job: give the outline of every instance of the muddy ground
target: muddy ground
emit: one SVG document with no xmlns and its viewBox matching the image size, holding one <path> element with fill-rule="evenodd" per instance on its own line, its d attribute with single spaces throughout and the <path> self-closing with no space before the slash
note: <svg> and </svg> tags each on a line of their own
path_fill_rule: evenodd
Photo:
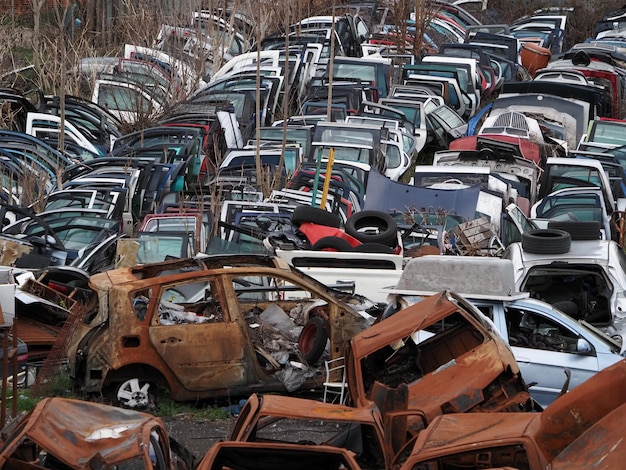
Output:
<svg viewBox="0 0 626 470">
<path fill-rule="evenodd" d="M 183 414 L 175 416 L 163 418 L 167 430 L 171 436 L 193 453 L 196 457 L 201 458 L 206 453 L 213 443 L 226 438 L 236 418 L 220 420 L 199 419 L 189 414 Z"/>
</svg>

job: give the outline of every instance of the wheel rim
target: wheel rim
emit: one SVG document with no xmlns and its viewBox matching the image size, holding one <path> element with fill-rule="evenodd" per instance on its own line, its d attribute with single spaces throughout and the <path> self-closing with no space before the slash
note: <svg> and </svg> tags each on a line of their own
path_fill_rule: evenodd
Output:
<svg viewBox="0 0 626 470">
<path fill-rule="evenodd" d="M 150 386 L 146 381 L 141 387 L 138 378 L 134 378 L 126 381 L 118 389 L 117 398 L 122 405 L 129 408 L 144 408 L 148 406 L 150 402 L 148 390 Z"/>
<path fill-rule="evenodd" d="M 306 355 L 311 351 L 313 341 L 317 331 L 316 327 L 313 325 L 308 325 L 303 329 L 301 337 L 299 341 L 299 348 L 302 353 Z"/>
</svg>

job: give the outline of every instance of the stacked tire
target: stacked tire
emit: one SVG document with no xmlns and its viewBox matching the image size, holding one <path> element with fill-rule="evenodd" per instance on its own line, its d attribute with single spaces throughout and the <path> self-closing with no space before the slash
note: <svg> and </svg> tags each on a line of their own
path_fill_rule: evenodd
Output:
<svg viewBox="0 0 626 470">
<path fill-rule="evenodd" d="M 391 215 L 378 211 L 366 210 L 353 214 L 347 221 L 345 227 L 346 232 L 364 244 L 374 244 L 383 246 L 386 248 L 393 248 L 397 246 L 398 238 L 398 229 L 397 224 Z"/>
</svg>

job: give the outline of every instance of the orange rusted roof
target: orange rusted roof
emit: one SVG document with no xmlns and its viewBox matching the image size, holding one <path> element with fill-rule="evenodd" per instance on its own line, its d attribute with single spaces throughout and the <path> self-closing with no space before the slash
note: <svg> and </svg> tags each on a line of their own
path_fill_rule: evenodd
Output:
<svg viewBox="0 0 626 470">
<path fill-rule="evenodd" d="M 149 444 L 150 431 L 155 425 L 164 429 L 161 419 L 141 412 L 89 402 L 55 397 L 42 400 L 25 419 L 28 421 L 23 430 L 18 427 L 19 436 L 10 436 L 5 443 L 0 459 L 4 460 L 13 453 L 22 436 L 27 437 L 56 458 L 72 468 L 87 468 L 89 460 L 96 457 L 107 465 L 111 465 L 146 455 Z"/>
</svg>

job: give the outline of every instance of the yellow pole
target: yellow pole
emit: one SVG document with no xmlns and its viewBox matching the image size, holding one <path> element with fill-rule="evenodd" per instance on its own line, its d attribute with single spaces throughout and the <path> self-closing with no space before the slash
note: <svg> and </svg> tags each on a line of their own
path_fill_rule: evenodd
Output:
<svg viewBox="0 0 626 470">
<path fill-rule="evenodd" d="M 325 210 L 326 206 L 327 195 L 329 190 L 330 181 L 332 176 L 332 168 L 334 161 L 334 147 L 330 147 L 328 160 L 326 168 L 326 174 L 324 183 L 322 196 L 320 205 L 319 207 Z"/>
</svg>

